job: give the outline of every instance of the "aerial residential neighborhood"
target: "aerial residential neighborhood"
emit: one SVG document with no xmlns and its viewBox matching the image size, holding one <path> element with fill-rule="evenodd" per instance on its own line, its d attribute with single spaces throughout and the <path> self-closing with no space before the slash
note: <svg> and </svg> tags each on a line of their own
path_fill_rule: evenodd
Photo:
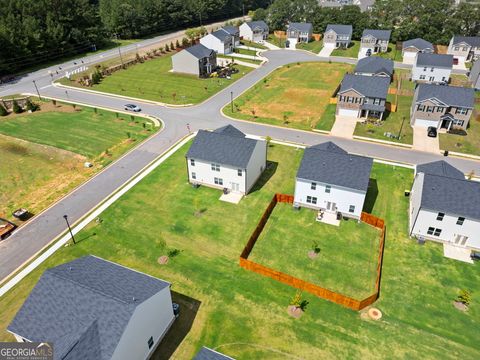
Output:
<svg viewBox="0 0 480 360">
<path fill-rule="evenodd" d="M 0 359 L 16 360 L 277 359 L 478 359 L 480 326 L 480 3 L 476 1 L 344 0 L 305 1 L 271 0 L 198 2 L 113 0 L 61 2 L 5 1 L 0 29 L 3 44 L 0 58 Z"/>
</svg>

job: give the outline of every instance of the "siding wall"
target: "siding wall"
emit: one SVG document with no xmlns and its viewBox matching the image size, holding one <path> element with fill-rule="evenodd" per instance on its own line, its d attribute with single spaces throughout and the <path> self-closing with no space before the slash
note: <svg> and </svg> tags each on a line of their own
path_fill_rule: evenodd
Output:
<svg viewBox="0 0 480 360">
<path fill-rule="evenodd" d="M 257 141 L 257 143 L 252 156 L 247 166 L 247 193 L 249 192 L 262 173 L 266 169 L 267 146 L 267 142 L 262 140 L 261 141 Z"/>
<path fill-rule="evenodd" d="M 215 171 L 211 169 L 211 163 L 196 159 L 195 160 L 195 165 L 192 166 L 188 157 L 187 163 L 189 182 L 201 184 L 219 189 L 227 188 L 232 190 L 232 183 L 239 184 L 239 192 L 245 194 L 246 192 L 246 186 L 245 169 L 242 169 L 242 176 L 238 176 L 238 168 L 220 164 L 220 171 Z M 223 185 L 218 185 L 214 182 L 215 177 L 223 179 Z M 192 179 L 192 172 L 196 173 L 196 179 Z"/>
</svg>

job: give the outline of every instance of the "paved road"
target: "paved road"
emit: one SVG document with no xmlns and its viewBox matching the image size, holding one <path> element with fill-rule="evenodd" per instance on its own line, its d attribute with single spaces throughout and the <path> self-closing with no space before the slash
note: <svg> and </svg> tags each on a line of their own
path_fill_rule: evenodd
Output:
<svg viewBox="0 0 480 360">
<path fill-rule="evenodd" d="M 166 151 L 172 144 L 188 133 L 187 123 L 193 131 L 205 128 L 213 129 L 230 123 L 247 133 L 271 137 L 275 139 L 311 145 L 329 140 L 333 140 L 350 152 L 395 161 L 415 164 L 441 159 L 441 155 L 329 136 L 316 133 L 276 127 L 260 124 L 229 119 L 222 115 L 220 111 L 230 100 L 230 92 L 236 97 L 281 65 L 294 62 L 315 61 L 326 61 L 318 56 L 302 51 L 279 50 L 263 53 L 269 60 L 265 65 L 249 73 L 241 79 L 200 105 L 184 108 L 172 108 L 144 103 L 140 103 L 144 113 L 164 119 L 165 128 L 140 146 L 110 166 L 84 185 L 71 193 L 46 211 L 36 217 L 6 240 L 0 243 L 0 280 L 4 278 L 21 265 L 58 235 L 65 230 L 64 214 L 68 214 L 71 221 L 75 222 L 159 155 Z M 64 89 L 49 86 L 48 80 L 42 91 L 45 96 L 114 109 L 122 109 L 127 100 L 121 98 L 89 93 L 80 90 L 68 89 L 68 99 Z M 480 174 L 480 162 L 456 158 L 445 159 L 465 172 L 474 170 L 476 174 Z M 356 60 L 336 58 L 332 62 L 344 62 Z M 32 92 L 32 89 L 22 90 L 22 84 L 18 84 L 16 90 Z"/>
</svg>

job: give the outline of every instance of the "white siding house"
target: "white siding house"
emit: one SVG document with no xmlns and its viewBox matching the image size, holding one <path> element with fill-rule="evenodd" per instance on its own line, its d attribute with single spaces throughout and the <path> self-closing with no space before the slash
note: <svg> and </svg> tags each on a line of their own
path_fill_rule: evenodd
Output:
<svg viewBox="0 0 480 360">
<path fill-rule="evenodd" d="M 11 333 L 20 341 L 44 342 L 48 341 L 53 343 L 55 359 L 142 360 L 149 358 L 171 326 L 175 318 L 173 311 L 169 283 L 151 276 L 93 256 L 85 256 L 45 271 L 7 329 Z"/>
<path fill-rule="evenodd" d="M 250 138 L 240 131 L 229 124 L 212 132 L 203 130 L 199 131 L 186 156 L 188 177 L 189 182 L 193 184 L 200 184 L 219 189 L 224 189 L 245 195 L 250 191 L 266 167 L 267 145 L 266 141 Z"/>
<path fill-rule="evenodd" d="M 415 62 L 412 68 L 412 81 L 416 81 L 430 83 L 448 83 L 453 66 L 453 55 L 424 53 L 418 53 L 416 57 Z"/>
<path fill-rule="evenodd" d="M 414 182 L 410 196 L 409 227 L 410 235 L 422 241 L 429 240 L 442 243 L 447 247 L 453 248 L 458 253 L 465 255 L 457 259 L 471 262 L 470 255 L 472 251 L 480 251 L 480 183 L 466 179 L 463 173 L 444 161 L 438 161 L 417 166 Z"/>
<path fill-rule="evenodd" d="M 306 149 L 299 169 L 296 178 L 294 200 L 294 205 L 298 207 L 305 207 L 329 212 L 356 219 L 360 219 L 369 184 L 369 180 L 373 159 L 350 154 L 331 142 L 326 142 Z"/>
<path fill-rule="evenodd" d="M 244 22 L 239 28 L 240 33 L 240 37 L 246 40 L 257 42 L 262 42 L 267 39 L 269 33 L 269 29 L 267 24 L 263 21 L 253 21 L 249 22 Z"/>
</svg>

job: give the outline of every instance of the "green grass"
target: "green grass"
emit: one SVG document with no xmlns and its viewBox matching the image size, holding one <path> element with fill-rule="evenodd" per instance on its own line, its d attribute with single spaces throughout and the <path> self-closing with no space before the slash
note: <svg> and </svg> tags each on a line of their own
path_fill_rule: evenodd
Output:
<svg viewBox="0 0 480 360">
<path fill-rule="evenodd" d="M 276 70 L 234 101 L 235 106 L 233 114 L 229 105 L 223 109 L 224 113 L 235 118 L 307 130 L 314 128 L 330 130 L 334 121 L 331 117 L 331 107 L 328 108 L 330 98 L 346 72 L 352 69 L 352 65 L 344 64 L 333 64 L 318 62 L 286 65 Z"/>
<path fill-rule="evenodd" d="M 107 149 L 113 150 L 112 148 L 129 141 L 139 141 L 145 139 L 150 133 L 143 128 L 143 123 L 147 123 L 147 129 L 152 128 L 150 121 L 143 118 L 136 117 L 132 120 L 128 115 L 123 115 L 117 119 L 114 113 L 100 110 L 96 113 L 91 108 L 78 108 L 73 112 L 41 112 L 9 118 L 0 119 L 0 133 L 6 135 L 40 144 L 48 145 L 73 152 L 94 159 Z"/>
<path fill-rule="evenodd" d="M 336 104 L 328 104 L 325 109 L 325 110 L 315 128 L 319 130 L 321 130 L 330 131 L 332 128 L 335 121 L 336 108 Z"/>
<path fill-rule="evenodd" d="M 247 46 L 249 47 L 253 47 L 259 49 L 268 49 L 267 47 L 261 44 L 247 40 L 243 39 L 244 40 L 240 40 L 241 45 Z"/>
<path fill-rule="evenodd" d="M 282 39 L 277 37 L 273 34 L 269 34 L 268 38 L 267 39 L 268 42 L 280 48 L 285 48 L 285 43 L 286 39 Z"/>
<path fill-rule="evenodd" d="M 231 84 L 233 82 L 252 70 L 250 67 L 237 66 L 239 73 L 233 75 L 231 80 L 216 78 L 201 79 L 193 75 L 180 74 L 170 72 L 172 66 L 171 59 L 171 55 L 151 59 L 140 64 L 134 65 L 124 70 L 117 71 L 111 75 L 104 78 L 100 84 L 94 85 L 91 89 L 99 91 L 172 104 L 195 104 L 200 103 Z M 67 85 L 81 87 L 78 83 L 65 78 L 60 81 Z"/>
<path fill-rule="evenodd" d="M 275 208 L 248 259 L 255 262 L 347 296 L 360 300 L 366 298 L 375 292 L 376 269 L 379 249 L 380 231 L 369 225 L 352 220 L 343 220 L 339 227 L 325 224 L 315 221 L 316 212 L 309 209 L 294 210 L 290 204 L 279 203 Z M 321 249 L 317 258 L 313 260 L 308 257 L 308 252 L 312 250 L 316 245 Z"/>
<path fill-rule="evenodd" d="M 407 236 L 408 199 L 404 195 L 404 189 L 410 188 L 413 177 L 411 170 L 374 163 L 371 177 L 379 190 L 375 201 L 375 191 L 369 191 L 367 205 L 375 215 L 386 219 L 387 233 L 380 299 L 374 304 L 384 313 L 380 321 L 363 320 L 358 313 L 303 292 L 303 298 L 309 302 L 306 312 L 299 320 L 287 316 L 287 307 L 296 290 L 291 287 L 238 267 L 239 254 L 274 192 L 293 193 L 295 175 L 302 153 L 292 148 L 275 145 L 269 148 L 269 160 L 278 163 L 275 173 L 263 187 L 257 189 L 236 205 L 218 201 L 220 191 L 202 187 L 195 189 L 188 185 L 185 176 L 185 146 L 100 215 L 101 223 L 93 223 L 77 235 L 78 245 L 60 249 L 36 270 L 0 299 L 0 329 L 5 329 L 45 269 L 87 254 L 97 255 L 172 282 L 174 291 L 182 293 L 201 302 L 194 324 L 173 357 L 188 360 L 204 345 L 217 349 L 237 359 L 401 358 L 444 359 L 475 359 L 478 354 L 478 334 L 480 330 L 480 271 L 478 267 L 444 258 L 442 247 L 432 242 L 420 247 Z M 458 312 L 452 305 L 452 301 L 463 287 L 473 292 L 472 305 L 467 313 Z M 165 266 L 158 265 L 157 258 L 173 249 L 182 251 Z M 11 335 L 2 330 L 0 340 L 14 340 Z"/>
<path fill-rule="evenodd" d="M 359 136 L 382 140 L 409 144 L 413 144 L 413 130 L 410 124 L 410 108 L 413 97 L 411 96 L 406 96 L 398 95 L 398 107 L 396 112 L 391 112 L 386 115 L 383 121 L 376 125 L 368 123 L 357 123 L 354 133 L 354 135 Z M 395 139 L 387 137 L 383 133 L 389 132 L 395 135 L 400 134 L 400 139 Z M 394 95 L 388 95 L 387 101 L 393 102 Z"/>
<path fill-rule="evenodd" d="M 357 58 L 360 47 L 360 41 L 352 41 L 347 49 L 334 49 L 331 54 L 331 56 L 337 56 L 344 57 Z"/>
<path fill-rule="evenodd" d="M 397 53 L 400 53 L 399 57 L 400 56 L 401 58 L 401 50 L 396 50 L 396 48 L 395 44 L 389 43 L 388 45 L 387 52 L 382 52 L 375 55 L 377 55 L 381 57 L 393 60 L 396 60 L 397 55 L 398 57 Z"/>
<path fill-rule="evenodd" d="M 235 53 L 242 54 L 242 55 L 257 56 L 257 52 L 256 50 L 244 49 L 240 48 L 236 48 L 235 51 Z"/>
<path fill-rule="evenodd" d="M 227 56 L 217 56 L 217 59 L 227 59 L 231 62 L 232 58 L 234 62 L 236 61 L 240 61 L 249 63 L 254 64 L 261 64 L 262 62 L 261 60 L 257 60 L 242 58 L 235 57 L 226 55 Z"/>
<path fill-rule="evenodd" d="M 311 41 L 307 43 L 297 43 L 295 48 L 305 50 L 318 54 L 319 53 L 323 46 L 323 41 L 321 40 L 317 41 Z"/>
</svg>

